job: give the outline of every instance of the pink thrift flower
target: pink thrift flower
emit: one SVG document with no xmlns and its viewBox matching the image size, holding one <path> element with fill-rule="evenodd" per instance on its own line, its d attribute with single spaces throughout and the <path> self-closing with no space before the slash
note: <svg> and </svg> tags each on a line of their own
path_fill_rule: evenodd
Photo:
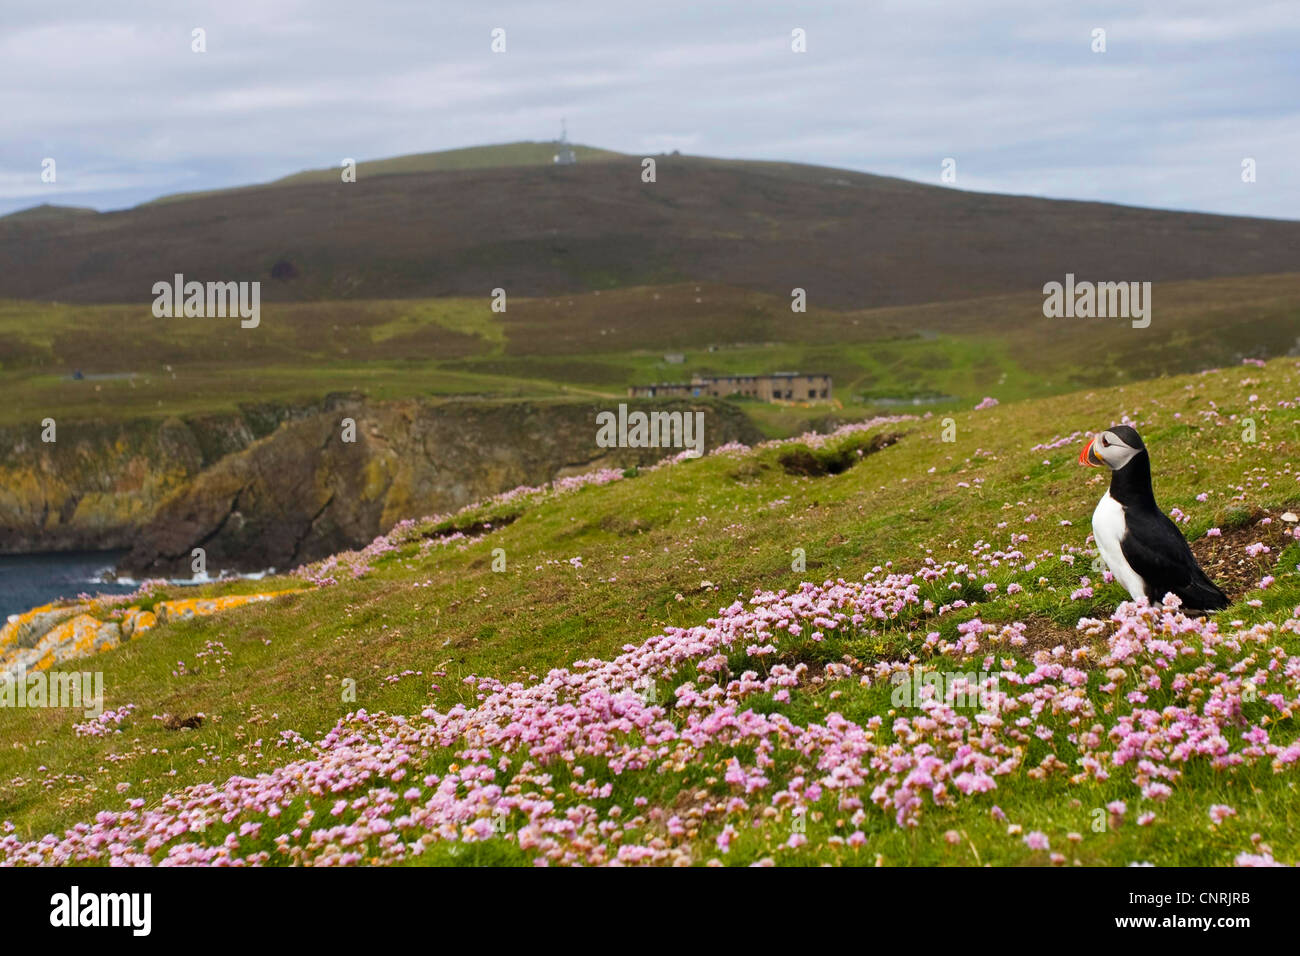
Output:
<svg viewBox="0 0 1300 956">
<path fill-rule="evenodd" d="M 1032 850 L 1038 850 L 1045 851 L 1050 849 L 1049 840 L 1041 831 L 1032 831 L 1023 838 L 1026 845 Z"/>
<path fill-rule="evenodd" d="M 1237 815 L 1237 811 L 1232 806 L 1221 804 L 1214 804 L 1209 808 L 1208 812 L 1213 824 L 1220 825 L 1228 818 Z"/>
</svg>

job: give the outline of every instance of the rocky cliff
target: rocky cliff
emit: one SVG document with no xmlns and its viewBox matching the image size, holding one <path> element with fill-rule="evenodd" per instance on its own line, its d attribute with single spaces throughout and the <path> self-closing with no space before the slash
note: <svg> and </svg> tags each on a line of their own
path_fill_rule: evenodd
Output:
<svg viewBox="0 0 1300 956">
<path fill-rule="evenodd" d="M 56 443 L 41 443 L 38 429 L 0 431 L 0 552 L 131 548 L 121 567 L 134 574 L 188 573 L 193 547 L 205 549 L 208 571 L 286 568 L 366 543 L 403 518 L 449 511 L 498 492 L 597 467 L 647 464 L 673 452 L 665 449 L 610 449 L 597 447 L 595 418 L 610 402 L 368 401 L 359 396 L 333 396 L 320 404 L 293 408 L 250 408 L 225 416 L 106 425 L 60 424 Z M 629 407 L 704 411 L 706 447 L 737 440 L 752 443 L 762 437 L 741 411 L 724 402 L 629 403 Z"/>
<path fill-rule="evenodd" d="M 119 423 L 55 421 L 54 441 L 44 442 L 39 421 L 27 426 L 0 428 L 0 553 L 75 550 L 127 549 L 161 502 L 225 456 L 243 449 L 289 420 L 320 413 L 325 405 L 299 407 L 249 405 L 229 414 L 135 420 Z"/>
</svg>

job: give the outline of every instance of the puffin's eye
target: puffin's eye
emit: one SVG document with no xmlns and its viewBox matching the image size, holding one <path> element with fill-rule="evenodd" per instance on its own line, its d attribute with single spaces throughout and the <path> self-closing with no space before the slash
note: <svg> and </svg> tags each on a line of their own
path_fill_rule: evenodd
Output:
<svg viewBox="0 0 1300 956">
<path fill-rule="evenodd" d="M 1109 447 L 1109 443 L 1103 435 L 1101 442 L 1103 448 Z"/>
</svg>

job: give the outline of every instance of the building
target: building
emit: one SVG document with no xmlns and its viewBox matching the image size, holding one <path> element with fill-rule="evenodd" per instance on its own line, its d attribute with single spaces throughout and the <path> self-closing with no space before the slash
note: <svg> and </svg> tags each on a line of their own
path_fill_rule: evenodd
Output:
<svg viewBox="0 0 1300 956">
<path fill-rule="evenodd" d="M 770 402 L 790 401 L 795 402 L 828 401 L 832 399 L 832 384 L 830 375 L 790 372 L 761 375 L 735 376 L 694 376 L 689 383 L 663 383 L 628 387 L 629 397 L 653 398 L 660 397 L 721 397 L 742 396 Z"/>
</svg>

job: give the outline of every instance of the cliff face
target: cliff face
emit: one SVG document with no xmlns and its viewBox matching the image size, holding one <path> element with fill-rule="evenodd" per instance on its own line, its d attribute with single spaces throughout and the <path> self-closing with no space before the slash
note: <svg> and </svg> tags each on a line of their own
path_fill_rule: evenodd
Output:
<svg viewBox="0 0 1300 956">
<path fill-rule="evenodd" d="M 0 432 L 0 551 L 131 548 L 121 568 L 135 574 L 189 573 L 192 548 L 204 547 L 209 571 L 287 568 L 366 543 L 401 519 L 449 511 L 495 493 L 595 467 L 647 464 L 674 452 L 670 449 L 610 449 L 597 447 L 595 418 L 610 402 L 375 402 L 344 396 L 301 409 L 254 409 L 196 420 L 60 426 L 56 444 L 42 444 L 35 428 L 20 435 Z M 762 437 L 741 411 L 724 403 L 630 404 L 632 408 L 705 411 L 705 447 L 732 441 L 755 442 Z M 345 441 L 346 419 L 354 421 L 354 441 Z"/>
<path fill-rule="evenodd" d="M 39 422 L 26 427 L 0 428 L 0 554 L 42 551 L 119 549 L 130 547 L 136 532 L 147 522 L 161 501 L 225 456 L 241 450 L 288 419 L 320 412 L 320 408 L 249 406 L 229 415 L 196 416 L 190 419 L 140 420 L 116 424 L 56 421 L 56 441 L 42 442 Z"/>
</svg>

